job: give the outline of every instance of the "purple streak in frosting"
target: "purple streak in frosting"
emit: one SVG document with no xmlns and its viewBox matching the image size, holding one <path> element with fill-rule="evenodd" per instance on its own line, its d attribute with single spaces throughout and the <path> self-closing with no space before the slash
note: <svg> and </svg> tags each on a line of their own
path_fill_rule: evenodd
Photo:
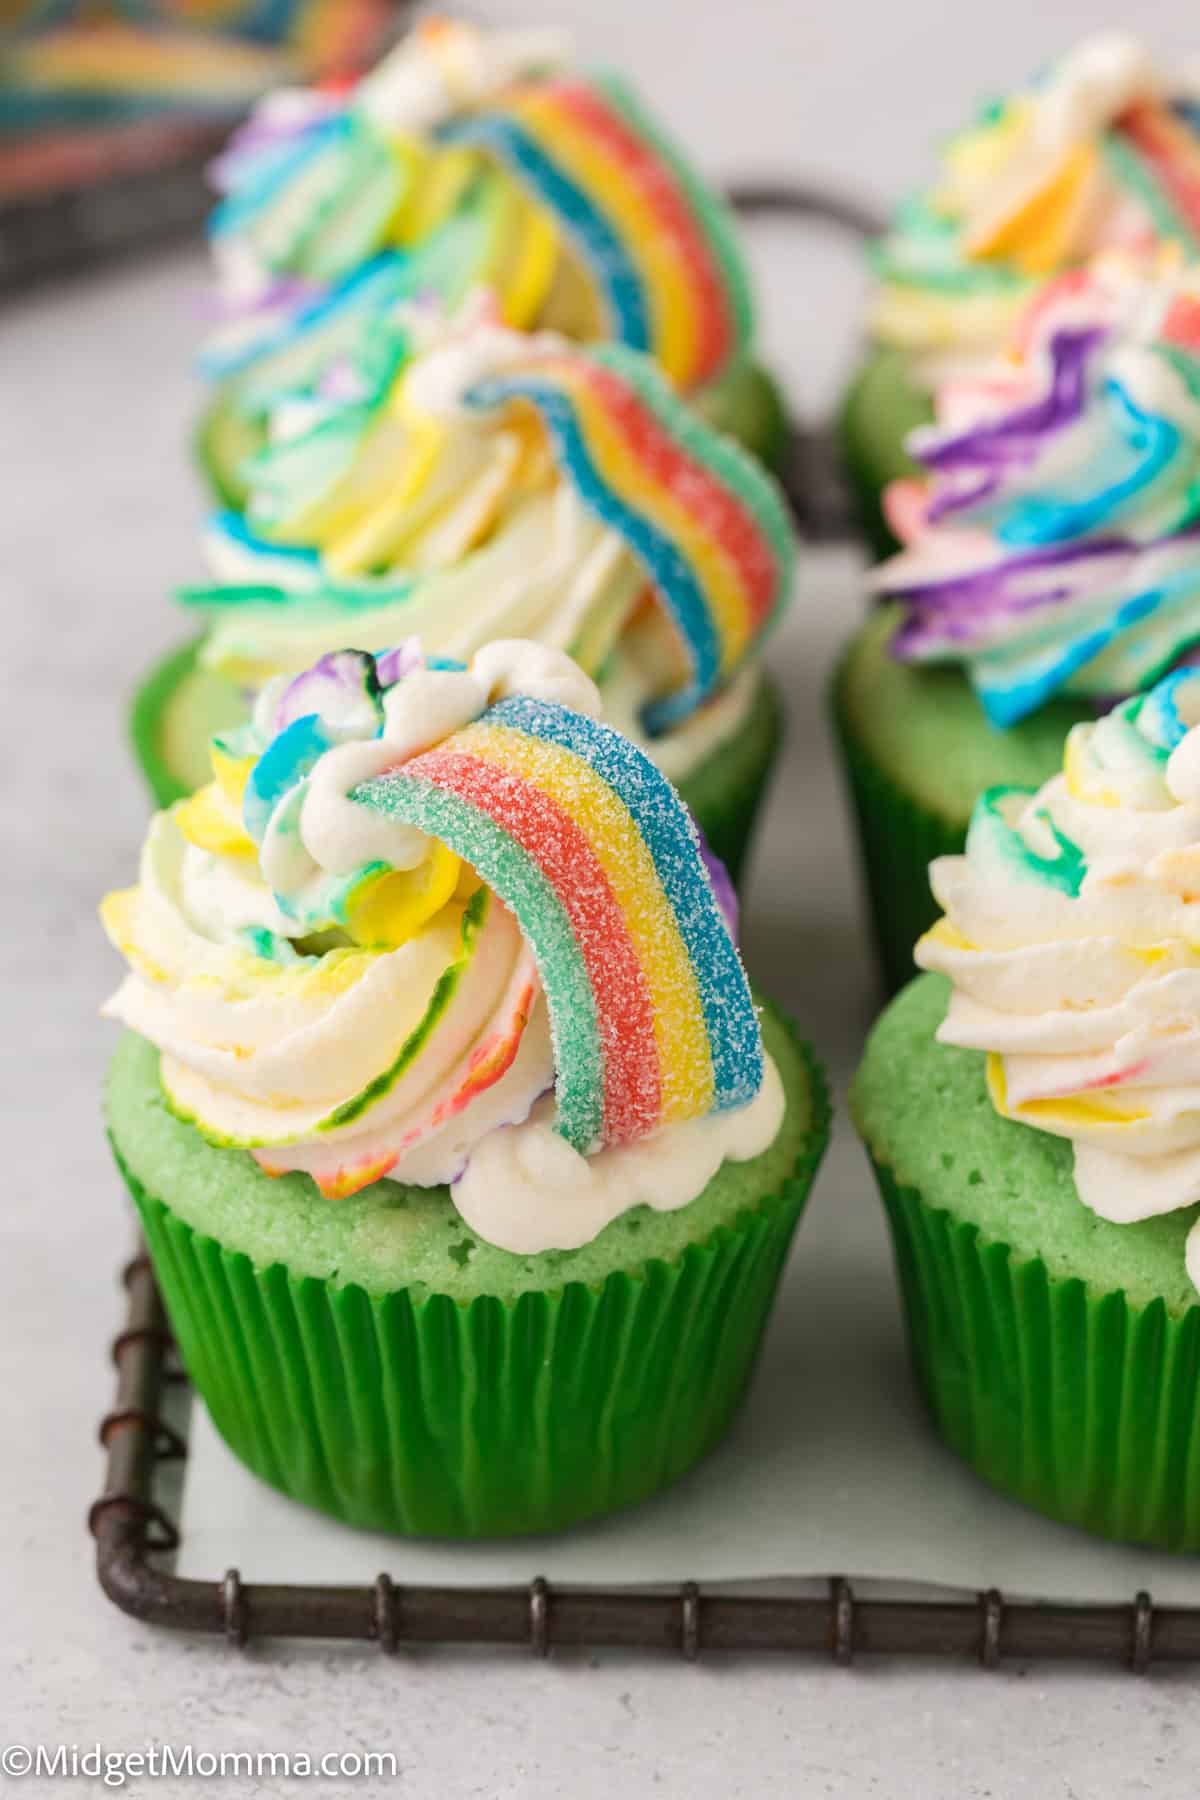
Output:
<svg viewBox="0 0 1200 1800">
<path fill-rule="evenodd" d="M 739 909 L 736 891 L 725 866 L 709 847 L 702 833 L 697 825 L 702 859 L 708 872 L 716 900 L 732 938 L 737 941 L 739 917 Z"/>
<path fill-rule="evenodd" d="M 1047 546 L 942 580 L 889 590 L 889 598 L 901 601 L 908 610 L 892 641 L 892 654 L 903 660 L 949 641 L 959 646 L 987 645 L 998 627 L 1013 617 L 1077 599 L 1079 567 L 1097 559 L 1136 557 L 1141 547 L 1127 539 L 1113 538 Z M 1028 594 L 1019 591 L 1020 585 L 1030 574 L 1060 572 L 1061 578 Z"/>
<path fill-rule="evenodd" d="M 932 473 L 952 478 L 934 497 L 926 514 L 930 523 L 978 504 L 994 492 L 1009 467 L 1031 464 L 1044 448 L 1044 438 L 1080 420 L 1087 400 L 1086 370 L 1089 357 L 1108 335 L 1102 326 L 1079 329 L 1063 329 L 1053 334 L 1048 347 L 1052 367 L 1049 389 L 1029 405 L 967 429 L 952 438 L 919 446 L 917 453 L 922 464 Z"/>
</svg>

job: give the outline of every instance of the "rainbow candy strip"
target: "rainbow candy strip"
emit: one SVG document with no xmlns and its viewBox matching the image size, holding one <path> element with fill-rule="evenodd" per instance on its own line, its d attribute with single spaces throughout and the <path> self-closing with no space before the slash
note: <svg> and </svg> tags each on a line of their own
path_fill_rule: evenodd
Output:
<svg viewBox="0 0 1200 1800">
<path fill-rule="evenodd" d="M 746 274 L 720 203 L 706 192 L 619 81 L 604 77 L 547 79 L 515 85 L 483 109 L 446 122 L 436 133 L 440 142 L 471 145 L 497 158 L 537 202 L 550 210 L 581 257 L 604 307 L 609 337 L 653 354 L 680 387 L 687 389 L 715 378 L 750 342 L 753 324 Z"/>
<path fill-rule="evenodd" d="M 673 394 L 653 364 L 617 345 L 578 350 L 536 352 L 503 374 L 478 383 L 466 396 L 468 404 L 484 411 L 522 400 L 535 407 L 551 436 L 560 463 L 588 510 L 619 535 L 642 563 L 660 602 L 677 629 L 690 669 L 688 685 L 652 703 L 644 721 L 650 733 L 661 733 L 691 712 L 728 680 L 787 603 L 796 552 L 785 503 L 774 480 L 736 445 L 695 417 Z"/>
<path fill-rule="evenodd" d="M 610 728 L 553 703 L 513 696 L 427 752 L 354 790 L 353 799 L 425 831 L 467 861 L 514 913 L 538 963 L 554 1039 L 559 1132 L 581 1153 L 645 1136 L 671 1122 L 749 1103 L 764 1077 L 761 1035 L 746 977 L 705 869 L 695 828 L 675 791 L 638 748 Z"/>
<path fill-rule="evenodd" d="M 1195 255 L 1200 249 L 1200 147 L 1194 123 L 1187 121 L 1168 105 L 1146 100 L 1129 109 L 1120 119 L 1106 147 L 1119 183 L 1133 191 L 1161 237 L 1183 241 Z"/>
</svg>

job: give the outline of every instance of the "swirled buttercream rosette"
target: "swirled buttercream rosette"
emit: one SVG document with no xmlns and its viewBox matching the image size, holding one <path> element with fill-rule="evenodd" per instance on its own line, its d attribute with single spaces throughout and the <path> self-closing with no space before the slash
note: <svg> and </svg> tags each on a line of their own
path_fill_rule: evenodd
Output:
<svg viewBox="0 0 1200 1800">
<path fill-rule="evenodd" d="M 456 1207 L 489 1243 L 530 1251 L 584 1244 L 629 1205 L 685 1206 L 725 1160 L 757 1156 L 777 1132 L 784 1104 L 737 953 L 694 826 L 671 786 L 639 749 L 600 721 L 597 690 L 566 656 L 530 643 L 495 642 L 466 666 L 430 659 L 413 640 L 382 656 L 343 650 L 262 690 L 251 725 L 213 746 L 214 782 L 152 823 L 137 886 L 106 901 L 104 923 L 132 969 L 108 1009 L 161 1050 L 161 1082 L 171 1108 L 211 1143 L 248 1150 L 266 1172 L 304 1171 L 332 1198 L 386 1177 L 412 1186 L 449 1184 Z"/>
<path fill-rule="evenodd" d="M 991 1101 L 1004 1116 L 1071 1141 L 1078 1197 L 1102 1218 L 1126 1224 L 1200 1202 L 1200 687 L 1200 673 L 1183 669 L 1096 722 L 1077 726 L 1068 740 L 1063 772 L 1039 791 L 997 788 L 979 799 L 964 855 L 935 862 L 931 881 L 945 916 L 918 945 L 917 963 L 950 976 L 954 991 L 939 1036 L 944 1042 L 987 1052 Z M 1186 1250 L 1189 1274 L 1200 1286 L 1200 1236 L 1194 1229 Z"/>
<path fill-rule="evenodd" d="M 1169 253 L 1148 263 L 1116 257 L 1050 285 L 1027 311 L 1008 357 L 971 381 L 945 382 L 939 396 L 939 422 L 909 439 L 925 475 L 889 489 L 889 514 L 905 548 L 880 568 L 874 586 L 903 610 L 892 652 L 912 664 L 960 663 L 993 725 L 1012 725 L 1058 696 L 1107 700 L 1146 686 L 1191 648 L 1200 632 L 1200 280 Z"/>
<path fill-rule="evenodd" d="M 783 609 L 791 588 L 795 542 L 782 493 L 759 464 L 681 404 L 651 360 L 617 346 L 583 349 L 549 333 L 523 337 L 473 309 L 454 322 L 429 314 L 422 345 L 396 362 L 389 385 L 370 403 L 336 396 L 294 407 L 274 443 L 253 460 L 247 518 L 218 517 L 210 530 L 209 553 L 222 581 L 185 592 L 185 601 L 211 623 L 203 655 L 209 666 L 249 681 L 296 669 L 349 638 L 372 650 L 414 633 L 440 652 L 464 658 L 495 636 L 525 635 L 559 648 L 629 700 L 617 708 L 622 723 L 659 738 L 733 687 Z"/>
<path fill-rule="evenodd" d="M 1020 307 L 1044 281 L 1116 248 L 1141 253 L 1164 242 L 1179 244 L 1190 259 L 1200 252 L 1200 104 L 1194 68 L 1157 62 L 1144 44 L 1126 32 L 1105 32 L 1086 39 L 1024 87 L 985 106 L 973 127 L 951 140 L 935 187 L 905 202 L 874 258 L 879 283 L 869 319 L 875 338 L 923 356 L 931 376 L 999 349 Z"/>
<path fill-rule="evenodd" d="M 493 291 L 505 322 L 520 329 L 554 325 L 575 338 L 613 340 L 653 354 L 680 388 L 697 389 L 726 375 L 750 343 L 752 321 L 745 273 L 723 205 L 697 179 L 622 82 L 573 70 L 559 34 L 545 31 L 486 33 L 466 24 L 438 19 L 423 22 L 371 73 L 349 90 L 287 90 L 264 101 L 215 167 L 221 194 L 211 233 L 221 289 L 221 314 L 201 362 L 213 380 L 236 381 L 240 409 L 261 416 L 292 395 L 349 379 L 368 387 L 379 378 L 370 343 L 425 295 L 456 305 L 477 285 Z"/>
</svg>

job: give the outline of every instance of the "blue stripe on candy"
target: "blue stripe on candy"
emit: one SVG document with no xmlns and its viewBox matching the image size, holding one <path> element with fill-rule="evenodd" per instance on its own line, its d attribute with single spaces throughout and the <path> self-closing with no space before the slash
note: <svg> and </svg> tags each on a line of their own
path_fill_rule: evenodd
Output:
<svg viewBox="0 0 1200 1800">
<path fill-rule="evenodd" d="M 510 399 L 524 399 L 536 405 L 555 441 L 560 458 L 581 499 L 603 523 L 616 531 L 645 567 L 680 634 L 692 665 L 692 681 L 683 689 L 652 702 L 644 709 L 643 724 L 655 736 L 691 713 L 719 684 L 721 643 L 705 594 L 686 559 L 669 537 L 615 493 L 593 461 L 571 397 L 556 387 L 531 377 L 500 377 L 477 384 L 466 396 L 468 404 L 484 409 L 500 405 Z"/>
<path fill-rule="evenodd" d="M 547 156 L 543 148 L 518 123 L 493 114 L 446 121 L 435 134 L 440 142 L 461 143 L 493 153 L 529 181 L 541 200 L 560 218 L 565 229 L 576 239 L 592 273 L 615 315 L 615 337 L 639 350 L 652 349 L 647 303 L 642 281 L 622 242 L 590 197 Z"/>
<path fill-rule="evenodd" d="M 676 791 L 639 748 L 610 727 L 560 706 L 521 695 L 498 702 L 484 716 L 483 723 L 502 725 L 567 750 L 597 772 L 629 812 L 649 851 L 697 977 L 713 1063 L 715 1111 L 746 1105 L 759 1090 L 763 1077 L 763 1051 L 760 1029 L 747 979 L 704 868 L 695 826 Z"/>
</svg>

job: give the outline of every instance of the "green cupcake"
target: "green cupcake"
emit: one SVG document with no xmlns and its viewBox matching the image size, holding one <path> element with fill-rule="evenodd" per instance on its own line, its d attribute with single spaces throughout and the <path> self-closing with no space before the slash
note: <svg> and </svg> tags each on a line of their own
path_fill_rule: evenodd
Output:
<svg viewBox="0 0 1200 1800">
<path fill-rule="evenodd" d="M 892 1234 L 916 1377 L 940 1435 L 985 1479 L 1041 1512 L 1107 1537 L 1194 1552 L 1200 1548 L 1200 983 L 1194 875 L 1200 855 L 1200 675 L 1186 670 L 1070 735 L 1065 772 L 1038 790 L 996 788 L 978 803 L 966 854 L 935 863 L 932 882 L 946 914 L 919 945 L 918 960 L 928 971 L 892 1002 L 873 1032 L 851 1094 L 851 1112 L 875 1167 Z"/>
<path fill-rule="evenodd" d="M 1199 277 L 1172 264 L 1111 258 L 1036 305 L 1009 369 L 975 385 L 956 381 L 941 398 L 947 421 L 912 440 L 927 476 L 892 484 L 888 509 L 907 547 L 876 570 L 872 585 L 885 604 L 852 639 L 834 682 L 834 714 L 858 825 L 877 947 L 888 986 L 895 988 L 911 974 L 911 945 L 936 915 L 925 872 L 932 856 L 961 850 L 975 797 L 997 783 L 1037 785 L 1057 769 L 1067 731 L 1107 701 L 1148 686 L 1200 640 L 1200 563 L 1193 545 L 1200 516 L 1194 393 L 1200 383 Z"/>
<path fill-rule="evenodd" d="M 759 464 L 679 401 L 650 360 L 618 347 L 585 350 L 543 333 L 533 340 L 497 327 L 485 315 L 456 323 L 429 313 L 423 349 L 408 348 L 377 400 L 298 409 L 271 447 L 253 459 L 248 521 L 228 513 L 211 520 L 206 546 L 217 580 L 183 595 L 194 616 L 209 625 L 203 640 L 169 656 L 143 681 L 132 712 L 134 746 L 159 805 L 190 791 L 200 778 L 208 737 L 244 717 L 248 694 L 276 675 L 292 675 L 347 641 L 375 653 L 417 634 L 429 651 L 461 660 L 492 639 L 523 635 L 567 650 L 600 683 L 608 716 L 679 785 L 716 854 L 738 875 L 781 738 L 782 710 L 757 656 L 791 594 L 796 541 L 783 493 Z"/>
<path fill-rule="evenodd" d="M 220 200 L 209 227 L 220 305 L 200 363 L 213 391 L 195 438 L 199 463 L 221 504 L 241 510 L 250 492 L 243 464 L 273 438 L 278 409 L 337 391 L 361 402 L 391 376 L 396 334 L 430 298 L 452 313 L 486 289 L 505 325 L 524 332 L 554 331 L 576 342 L 615 342 L 652 355 L 680 393 L 769 464 L 779 466 L 787 441 L 778 389 L 755 359 L 753 301 L 733 217 L 622 79 L 573 67 L 562 34 L 552 30 L 486 31 L 463 22 L 423 21 L 354 86 L 268 96 L 214 166 Z"/>
<path fill-rule="evenodd" d="M 104 924 L 132 970 L 108 1009 L 128 1026 L 110 1069 L 105 1112 L 115 1155 L 135 1201 L 188 1373 L 230 1448 L 260 1477 L 293 1497 L 361 1527 L 438 1537 L 551 1531 L 645 1497 L 684 1473 L 725 1431 L 748 1380 L 780 1271 L 827 1137 L 828 1107 L 821 1075 L 781 1014 L 752 998 L 731 937 L 732 892 L 669 784 L 634 745 L 597 720 L 597 690 L 563 654 L 512 642 L 484 650 L 468 670 L 436 667 L 413 644 L 382 658 L 342 651 L 259 699 L 254 722 L 213 745 L 215 781 L 152 822 L 137 887 L 105 901 Z"/>
<path fill-rule="evenodd" d="M 871 550 L 882 557 L 896 547 L 883 498 L 888 483 L 909 472 L 904 443 L 909 432 L 934 417 L 933 395 L 945 382 L 974 378 L 1003 354 L 1023 309 L 1047 286 L 1116 246 L 1179 243 L 1190 256 L 1196 239 L 1182 197 L 1198 143 L 1195 109 L 1171 103 L 1171 76 L 1158 70 L 1147 48 L 1128 33 L 1109 31 L 1087 37 L 1025 87 L 982 105 L 971 127 L 949 139 L 935 185 L 904 200 L 887 234 L 872 250 L 873 291 L 868 320 L 869 344 L 848 386 L 841 410 L 841 437 L 845 464 Z"/>
</svg>

